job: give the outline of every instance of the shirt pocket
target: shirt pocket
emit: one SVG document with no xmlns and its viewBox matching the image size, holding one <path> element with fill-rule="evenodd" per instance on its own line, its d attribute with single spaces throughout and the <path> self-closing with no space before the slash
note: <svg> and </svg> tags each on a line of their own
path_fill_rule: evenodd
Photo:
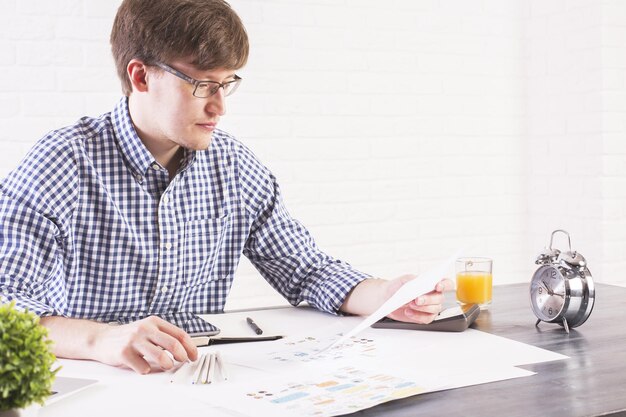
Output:
<svg viewBox="0 0 626 417">
<path fill-rule="evenodd" d="M 225 277 L 218 276 L 216 265 L 219 261 L 218 255 L 222 250 L 225 232 L 227 228 L 228 216 L 225 217 L 197 220 L 185 222 L 183 269 L 183 278 L 186 286 L 193 286 L 203 284 L 213 280 L 220 279 Z"/>
</svg>

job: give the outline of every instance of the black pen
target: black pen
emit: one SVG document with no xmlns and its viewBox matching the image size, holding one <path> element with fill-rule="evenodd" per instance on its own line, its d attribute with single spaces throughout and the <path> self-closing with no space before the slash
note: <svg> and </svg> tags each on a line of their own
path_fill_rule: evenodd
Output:
<svg viewBox="0 0 626 417">
<path fill-rule="evenodd" d="M 252 318 L 248 317 L 247 316 L 246 320 L 248 324 L 253 330 L 257 335 L 261 335 L 263 332 L 263 330 L 254 322 Z"/>
</svg>

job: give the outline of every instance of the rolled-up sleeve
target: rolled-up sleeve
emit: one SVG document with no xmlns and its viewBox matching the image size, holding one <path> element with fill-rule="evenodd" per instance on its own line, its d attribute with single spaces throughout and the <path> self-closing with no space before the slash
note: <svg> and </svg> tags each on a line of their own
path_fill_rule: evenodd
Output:
<svg viewBox="0 0 626 417">
<path fill-rule="evenodd" d="M 54 314 L 55 310 L 54 304 L 64 299 L 61 295 L 65 288 L 49 287 L 50 280 L 55 276 L 59 276 L 62 265 L 57 262 L 57 242 L 56 237 L 58 230 L 50 220 L 25 205 L 15 201 L 0 191 L 0 292 L 5 302 L 14 300 L 18 308 L 27 309 L 40 316 Z"/>
<path fill-rule="evenodd" d="M 337 314 L 349 292 L 360 282 L 370 276 L 355 269 L 345 262 L 333 258 L 320 250 L 308 230 L 300 223 L 290 216 L 283 203 L 279 187 L 275 177 L 245 149 L 244 156 L 240 162 L 239 179 L 245 201 L 252 219 L 252 228 L 244 249 L 244 254 L 271 285 L 285 297 L 294 306 L 304 301 L 322 311 Z"/>
<path fill-rule="evenodd" d="M 54 134 L 50 134 L 42 139 L 27 155 L 20 165 L 0 182 L 0 293 L 2 298 L 15 301 L 18 308 L 27 309 L 39 315 L 50 315 L 63 313 L 67 308 L 66 284 L 62 252 L 64 243 L 61 230 L 62 219 L 69 219 L 78 187 L 78 183 L 70 142 Z"/>
</svg>

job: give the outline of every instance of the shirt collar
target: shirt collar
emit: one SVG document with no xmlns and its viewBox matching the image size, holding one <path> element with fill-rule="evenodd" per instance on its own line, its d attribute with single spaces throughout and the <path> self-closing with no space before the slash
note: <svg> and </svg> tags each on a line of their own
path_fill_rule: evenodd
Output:
<svg viewBox="0 0 626 417">
<path fill-rule="evenodd" d="M 130 115 L 128 107 L 128 97 L 123 97 L 118 103 L 112 113 L 112 118 L 113 128 L 118 145 L 128 165 L 137 179 L 144 176 L 146 171 L 152 164 L 156 162 L 153 156 L 147 149 L 139 137 L 133 124 Z"/>
<path fill-rule="evenodd" d="M 196 151 L 190 150 L 185 148 L 184 150 L 184 154 L 182 158 L 181 163 L 179 170 L 181 172 L 185 170 L 190 166 L 191 166 L 195 159 L 196 153 Z"/>
<path fill-rule="evenodd" d="M 139 178 L 143 179 L 147 169 L 154 164 L 158 164 L 154 157 L 147 149 L 139 137 L 133 124 L 130 115 L 128 107 L 128 97 L 123 97 L 116 106 L 112 114 L 113 127 L 118 144 L 121 151 L 137 180 L 141 182 Z M 180 171 L 187 169 L 194 161 L 196 152 L 188 149 L 184 149 L 184 154 L 181 163 Z"/>
</svg>

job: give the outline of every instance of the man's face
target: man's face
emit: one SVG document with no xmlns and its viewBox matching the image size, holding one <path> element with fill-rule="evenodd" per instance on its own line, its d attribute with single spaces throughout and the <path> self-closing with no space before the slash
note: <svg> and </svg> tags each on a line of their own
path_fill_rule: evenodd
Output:
<svg viewBox="0 0 626 417">
<path fill-rule="evenodd" d="M 166 71 L 154 69 L 149 83 L 148 100 L 152 126 L 143 126 L 151 140 L 155 140 L 166 146 L 168 142 L 193 150 L 206 150 L 209 146 L 213 132 L 217 125 L 221 116 L 225 114 L 224 90 L 220 87 L 215 94 L 205 98 L 198 98 L 193 95 L 194 85 Z M 224 82 L 234 80 L 234 70 L 219 69 L 208 71 L 202 71 L 187 63 L 179 61 L 168 63 L 169 66 L 196 80 Z"/>
</svg>

